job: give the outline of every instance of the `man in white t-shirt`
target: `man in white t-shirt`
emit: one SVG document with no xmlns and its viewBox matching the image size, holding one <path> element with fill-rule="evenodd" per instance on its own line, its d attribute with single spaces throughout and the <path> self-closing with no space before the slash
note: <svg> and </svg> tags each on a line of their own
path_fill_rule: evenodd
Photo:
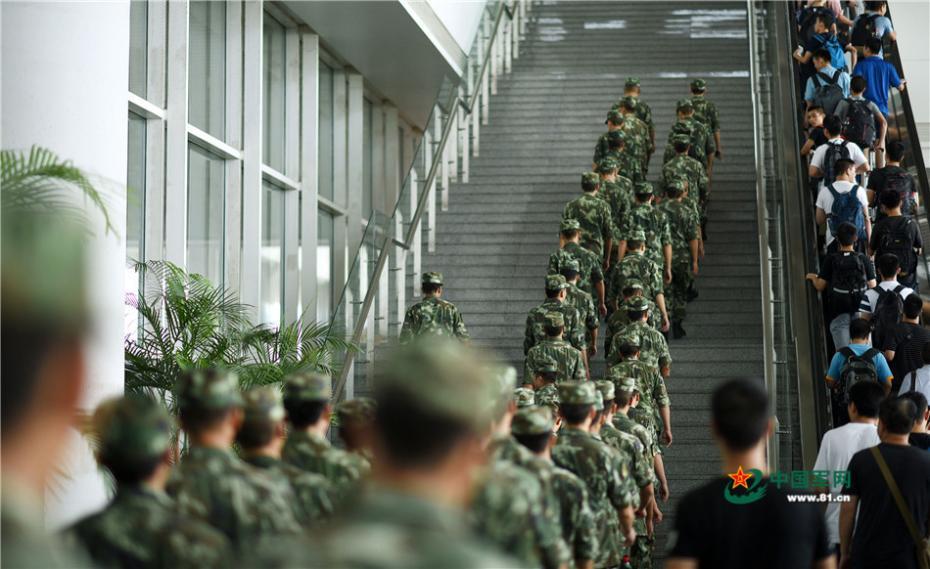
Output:
<svg viewBox="0 0 930 569">
<path fill-rule="evenodd" d="M 877 427 L 880 404 L 884 397 L 884 389 L 876 382 L 862 381 L 850 386 L 848 410 L 850 422 L 840 427 L 829 430 L 824 434 L 813 471 L 830 471 L 831 492 L 834 496 L 839 494 L 843 484 L 833 484 L 833 471 L 845 471 L 853 455 L 857 452 L 880 443 Z M 826 514 L 827 531 L 831 546 L 837 549 L 840 543 L 839 530 L 839 503 L 833 501 L 827 505 Z"/>
<path fill-rule="evenodd" d="M 832 219 L 832 212 L 835 198 L 829 187 L 821 186 L 816 201 L 816 220 L 819 225 L 827 224 L 826 237 L 826 243 L 828 252 L 836 248 L 831 246 L 834 240 L 834 227 L 845 221 L 857 226 L 859 238 L 857 244 L 858 250 L 864 252 L 865 246 L 871 238 L 871 223 L 868 213 L 868 198 L 866 189 L 857 185 L 854 181 L 855 169 L 853 161 L 846 159 L 840 159 L 835 162 L 836 179 L 832 184 L 832 189 L 838 194 L 846 194 L 854 190 L 861 207 L 861 216 L 859 220 L 849 219 Z"/>
<path fill-rule="evenodd" d="M 809 177 L 820 179 L 819 186 L 822 190 L 825 182 L 829 181 L 828 165 L 825 164 L 829 150 L 834 146 L 845 144 L 848 156 L 855 166 L 856 173 L 867 172 L 869 168 L 867 159 L 860 147 L 853 142 L 844 140 L 841 136 L 843 125 L 842 121 L 836 115 L 828 115 L 823 122 L 824 134 L 827 138 L 827 142 L 817 147 L 812 156 L 809 168 Z"/>
<path fill-rule="evenodd" d="M 900 264 L 896 256 L 892 254 L 884 254 L 878 256 L 876 260 L 876 268 L 880 281 L 877 287 L 886 290 L 893 290 L 900 286 L 897 277 L 900 268 Z M 862 298 L 859 309 L 860 316 L 866 319 L 870 319 L 875 310 L 879 296 L 879 292 L 874 289 L 870 289 L 865 292 Z M 902 286 L 899 291 L 902 301 L 915 291 L 911 288 Z"/>
</svg>

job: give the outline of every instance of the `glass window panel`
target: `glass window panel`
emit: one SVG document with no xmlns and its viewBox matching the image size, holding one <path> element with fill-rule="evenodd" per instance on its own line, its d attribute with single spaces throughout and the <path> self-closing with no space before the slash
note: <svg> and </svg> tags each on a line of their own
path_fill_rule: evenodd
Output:
<svg viewBox="0 0 930 569">
<path fill-rule="evenodd" d="M 214 284 L 219 286 L 224 284 L 224 248 L 225 222 L 224 218 L 225 166 L 224 160 L 190 143 L 189 148 L 189 170 L 188 211 L 187 229 L 188 233 L 187 260 L 189 272 L 201 274 Z"/>
<path fill-rule="evenodd" d="M 285 27 L 266 13 L 264 17 L 263 36 L 264 45 L 263 56 L 263 102 L 264 106 L 263 123 L 264 142 L 263 147 L 263 159 L 266 164 L 283 173 L 285 165 L 285 84 L 286 75 L 285 48 Z"/>
<path fill-rule="evenodd" d="M 319 195 L 331 201 L 334 199 L 333 161 L 333 137 L 334 133 L 333 118 L 333 69 L 320 61 L 319 72 L 319 147 L 318 155 L 319 163 Z"/>
<path fill-rule="evenodd" d="M 138 115 L 129 112 L 128 129 L 127 190 L 126 248 L 127 262 L 124 274 L 124 291 L 127 296 L 135 296 L 138 292 L 140 283 L 138 274 L 133 267 L 133 263 L 144 260 L 144 206 L 145 182 L 146 120 Z M 138 312 L 127 304 L 125 315 L 125 333 L 135 338 L 139 325 Z"/>
<path fill-rule="evenodd" d="M 366 99 L 363 99 L 363 172 L 362 218 L 369 219 L 372 212 L 373 174 L 372 169 L 372 154 L 373 150 L 372 145 L 373 141 L 372 120 L 373 104 Z"/>
<path fill-rule="evenodd" d="M 195 0 L 190 2 L 189 31 L 190 35 L 189 60 L 189 123 L 218 138 L 225 139 L 226 48 L 226 9 L 225 2 Z"/>
<path fill-rule="evenodd" d="M 319 211 L 318 218 L 317 265 L 316 275 L 318 282 L 317 321 L 328 322 L 331 316 L 333 288 L 332 284 L 333 264 L 334 220 L 332 215 L 324 211 Z"/>
<path fill-rule="evenodd" d="M 129 90 L 139 96 L 146 97 L 147 91 L 147 27 L 148 5 L 147 1 L 138 0 L 130 2 L 130 43 L 129 66 Z"/>
<path fill-rule="evenodd" d="M 285 191 L 267 183 L 263 183 L 261 259 L 261 303 L 260 316 L 261 322 L 276 327 L 280 325 L 282 313 L 284 257 L 285 211 Z"/>
</svg>

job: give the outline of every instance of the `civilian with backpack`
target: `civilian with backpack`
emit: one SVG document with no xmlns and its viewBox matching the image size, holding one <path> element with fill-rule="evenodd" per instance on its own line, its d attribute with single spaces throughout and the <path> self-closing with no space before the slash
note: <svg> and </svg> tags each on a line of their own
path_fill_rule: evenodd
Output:
<svg viewBox="0 0 930 569">
<path fill-rule="evenodd" d="M 836 106 L 841 100 L 849 96 L 850 74 L 840 69 L 836 69 L 831 65 L 832 56 L 829 50 L 821 48 L 813 52 L 812 58 L 815 70 L 814 74 L 807 80 L 804 98 L 808 107 L 815 106 L 822 106 L 828 115 L 833 113 Z"/>
<path fill-rule="evenodd" d="M 838 70 L 847 71 L 856 65 L 856 50 L 851 46 L 844 47 L 840 42 L 834 29 L 831 29 L 832 20 L 832 14 L 818 14 L 815 19 L 813 32 L 807 39 L 801 38 L 804 42 L 794 54 L 794 58 L 801 64 L 801 74 L 803 79 L 811 77 L 816 70 L 811 62 L 814 52 L 820 49 L 825 49 L 831 53 L 831 66 Z M 845 55 L 848 50 L 851 54 L 851 67 L 847 67 Z"/>
<path fill-rule="evenodd" d="M 876 286 L 876 278 L 872 263 L 864 253 L 854 251 L 858 236 L 856 227 L 849 222 L 838 225 L 836 238 L 839 245 L 838 250 L 825 256 L 819 274 L 810 273 L 805 276 L 823 296 L 830 330 L 835 348 L 838 350 L 850 344 L 849 327 L 858 312 L 862 297 L 867 289 Z"/>
<path fill-rule="evenodd" d="M 887 121 L 875 103 L 864 98 L 863 93 L 867 91 L 867 81 L 861 76 L 857 75 L 852 78 L 850 86 L 851 96 L 838 103 L 834 114 L 841 119 L 843 126 L 843 135 L 846 140 L 854 143 L 862 149 L 867 161 L 871 148 L 876 150 L 876 164 L 883 165 L 884 161 L 885 138 L 887 130 Z"/>
<path fill-rule="evenodd" d="M 864 154 L 857 144 L 847 141 L 841 137 L 842 129 L 842 122 L 837 116 L 829 115 L 824 120 L 824 129 L 828 139 L 826 143 L 818 147 L 813 154 L 809 168 L 809 176 L 814 179 L 820 179 L 819 186 L 821 188 L 835 180 L 837 172 L 836 162 L 841 159 L 852 161 L 856 169 L 854 173 L 864 172 L 868 171 L 868 163 Z"/>
<path fill-rule="evenodd" d="M 848 346 L 837 350 L 832 359 L 826 375 L 826 383 L 833 391 L 834 399 L 844 399 L 848 402 L 848 391 L 855 384 L 862 381 L 871 381 L 879 383 L 884 389 L 886 395 L 890 392 L 893 376 L 886 359 L 880 350 L 872 346 L 869 341 L 870 331 L 870 325 L 868 321 L 863 319 L 855 319 L 850 324 L 849 333 L 851 341 Z"/>
<path fill-rule="evenodd" d="M 861 317 L 868 320 L 872 323 L 873 337 L 873 343 L 878 346 L 884 346 L 887 340 L 893 333 L 903 314 L 903 301 L 915 291 L 899 283 L 897 277 L 900 267 L 898 258 L 892 254 L 878 255 L 876 263 L 881 282 L 875 287 L 865 292 L 861 301 L 859 311 Z"/>
<path fill-rule="evenodd" d="M 825 111 L 820 107 L 810 107 L 805 114 L 806 123 L 808 128 L 807 133 L 807 138 L 800 152 L 801 156 L 807 156 L 812 154 L 818 147 L 827 142 L 827 138 L 823 124 L 825 117 Z"/>
<path fill-rule="evenodd" d="M 920 318 L 923 304 L 921 298 L 917 294 L 908 296 L 903 302 L 903 309 L 902 320 L 885 339 L 881 347 L 894 375 L 893 390 L 897 392 L 904 392 L 913 390 L 917 388 L 917 371 L 924 366 L 923 356 L 924 348 L 930 341 L 930 330 L 920 325 Z"/>
<path fill-rule="evenodd" d="M 876 205 L 876 197 L 885 191 L 893 191 L 899 194 L 902 200 L 901 209 L 902 216 L 912 217 L 916 212 L 916 185 L 913 178 L 902 166 L 906 146 L 901 142 L 896 140 L 888 143 L 887 154 L 887 162 L 885 167 L 873 170 L 868 179 L 867 190 L 870 204 Z M 876 217 L 877 221 L 882 219 L 885 215 L 884 211 L 879 211 Z"/>
<path fill-rule="evenodd" d="M 873 39 L 879 40 L 879 50 L 873 53 L 882 57 L 881 46 L 881 41 L 886 37 L 892 41 L 896 41 L 896 33 L 893 28 L 891 21 L 886 15 L 887 11 L 887 5 L 885 1 L 873 1 L 865 0 L 865 13 L 857 17 L 853 24 L 850 34 L 850 43 L 857 49 L 867 45 L 868 40 Z"/>
<path fill-rule="evenodd" d="M 855 226 L 859 238 L 855 249 L 863 253 L 871 235 L 871 224 L 868 213 L 868 201 L 866 191 L 854 182 L 855 170 L 852 160 L 841 158 L 834 163 L 835 180 L 822 186 L 817 196 L 815 217 L 818 224 L 827 226 L 826 237 L 827 252 L 834 251 L 838 248 L 834 241 L 834 237 L 840 224 L 847 222 Z"/>
<path fill-rule="evenodd" d="M 888 103 L 889 91 L 892 86 L 902 92 L 905 90 L 906 82 L 899 76 L 896 68 L 890 61 L 886 61 L 881 55 L 881 40 L 873 38 L 867 41 L 864 51 L 864 55 L 854 67 L 854 74 L 863 76 L 871 87 L 864 97 L 874 102 L 885 116 L 889 115 Z"/>
<path fill-rule="evenodd" d="M 869 254 L 873 256 L 887 254 L 892 254 L 896 256 L 899 262 L 900 268 L 898 279 L 900 283 L 916 290 L 918 285 L 917 276 L 918 257 L 922 250 L 922 239 L 917 222 L 911 217 L 902 215 L 902 208 L 901 194 L 891 190 L 887 190 L 881 194 L 879 199 L 884 217 L 874 225 L 869 247 Z"/>
</svg>

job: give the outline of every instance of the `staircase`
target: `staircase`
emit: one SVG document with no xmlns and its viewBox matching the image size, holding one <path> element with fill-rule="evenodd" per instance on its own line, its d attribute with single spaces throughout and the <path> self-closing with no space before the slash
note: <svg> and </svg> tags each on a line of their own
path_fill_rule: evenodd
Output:
<svg viewBox="0 0 930 569">
<path fill-rule="evenodd" d="M 564 204 L 580 194 L 580 174 L 589 169 L 595 141 L 603 131 L 607 109 L 620 97 L 626 76 L 640 77 L 644 100 L 652 106 L 657 132 L 657 149 L 650 168 L 649 180 L 657 179 L 668 130 L 675 119 L 675 101 L 686 96 L 691 77 L 707 78 L 710 97 L 719 107 L 723 129 L 724 158 L 715 168 L 710 209 L 709 240 L 698 283 L 700 298 L 688 305 L 687 338 L 670 343 L 674 365 L 667 385 L 671 395 L 674 443 L 664 454 L 672 493 L 656 550 L 660 557 L 678 497 L 718 473 L 717 455 L 709 433 L 709 394 L 718 382 L 734 377 L 763 375 L 760 279 L 753 165 L 752 111 L 749 87 L 749 54 L 744 3 L 618 2 L 541 2 L 534 9 L 535 22 L 510 75 L 503 79 L 491 105 L 492 121 L 481 132 L 480 156 L 472 161 L 469 183 L 452 186 L 448 210 L 438 214 L 435 253 L 424 256 L 423 269 L 445 273 L 445 297 L 459 306 L 475 344 L 493 349 L 505 361 L 522 370 L 524 324 L 527 311 L 544 300 L 543 283 L 549 254 L 558 248 L 558 224 Z M 603 353 L 592 359 L 595 376 L 603 376 Z"/>
</svg>

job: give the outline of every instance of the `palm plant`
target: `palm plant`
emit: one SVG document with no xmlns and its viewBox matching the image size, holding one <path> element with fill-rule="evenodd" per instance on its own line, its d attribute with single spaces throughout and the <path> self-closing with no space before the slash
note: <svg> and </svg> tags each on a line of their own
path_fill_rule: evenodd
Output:
<svg viewBox="0 0 930 569">
<path fill-rule="evenodd" d="M 84 173 L 70 162 L 62 160 L 50 150 L 34 145 L 28 152 L 12 150 L 0 150 L 0 188 L 2 188 L 2 206 L 5 211 L 14 211 L 18 209 L 27 209 L 59 214 L 63 212 L 82 221 L 84 226 L 88 226 L 84 212 L 68 194 L 70 188 L 77 188 L 84 197 L 96 206 L 103 216 L 107 232 L 114 230 L 101 195 Z"/>
</svg>

